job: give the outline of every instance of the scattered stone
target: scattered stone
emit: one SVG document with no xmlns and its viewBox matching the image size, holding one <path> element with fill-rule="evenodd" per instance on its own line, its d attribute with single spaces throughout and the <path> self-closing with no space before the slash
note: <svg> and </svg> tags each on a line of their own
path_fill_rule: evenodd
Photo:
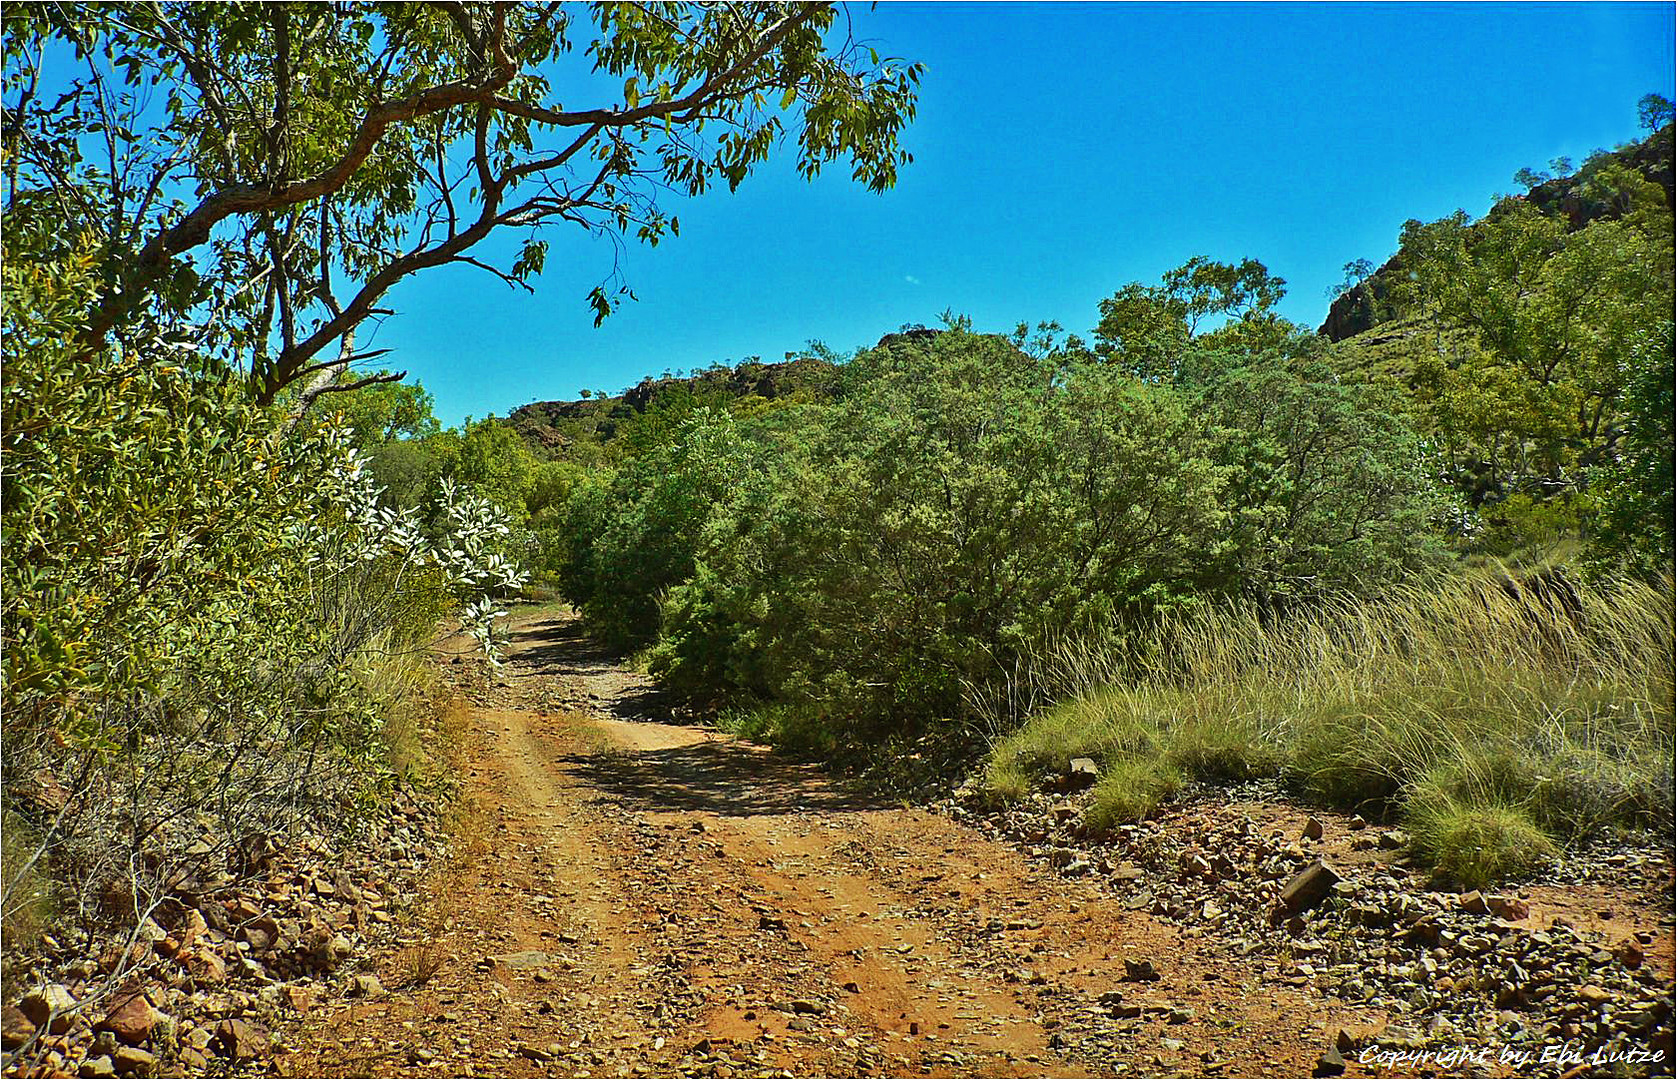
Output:
<svg viewBox="0 0 1678 1080">
<path fill-rule="evenodd" d="M 1095 783 L 1099 776 L 1099 767 L 1093 759 L 1086 757 L 1081 757 L 1070 760 L 1068 775 L 1069 786 L 1075 789 L 1089 786 Z"/>
<path fill-rule="evenodd" d="M 1341 880 L 1341 876 L 1322 859 L 1317 859 L 1294 877 L 1282 890 L 1280 901 L 1285 908 L 1297 914 L 1312 909 L 1325 899 L 1335 884 Z"/>
<path fill-rule="evenodd" d="M 1124 977 L 1125 981 L 1138 982 L 1151 982 L 1160 980 L 1160 975 L 1150 960 L 1136 961 L 1125 957 L 1124 964 L 1126 973 Z"/>
<path fill-rule="evenodd" d="M 1459 898 L 1459 907 L 1465 912 L 1471 915 L 1482 916 L 1491 914 L 1491 908 L 1482 893 L 1477 890 L 1462 894 Z"/>
<path fill-rule="evenodd" d="M 73 1017 L 65 1014 L 76 1005 L 76 999 L 64 984 L 51 984 L 27 994 L 20 1002 L 19 1007 L 29 1021 L 37 1030 L 46 1026 L 49 1034 L 57 1035 L 66 1033 L 72 1025 Z"/>
<path fill-rule="evenodd" d="M 1645 959 L 1645 953 L 1637 941 L 1631 939 L 1627 939 L 1618 944 L 1614 951 L 1614 955 L 1626 968 L 1634 970 L 1642 966 Z"/>
<path fill-rule="evenodd" d="M 155 1070 L 157 1059 L 152 1053 L 139 1047 L 125 1046 L 117 1049 L 112 1056 L 113 1063 L 118 1073 L 124 1076 L 139 1075 L 149 1075 Z"/>
<path fill-rule="evenodd" d="M 136 1045 L 146 1042 L 156 1024 L 164 1019 L 164 1015 L 155 1009 L 143 993 L 131 989 L 119 993 L 103 1020 L 97 1025 L 96 1030 L 108 1030 L 125 1044 Z"/>
<path fill-rule="evenodd" d="M 206 948 L 201 947 L 194 950 L 187 958 L 184 965 L 188 973 L 200 984 L 211 985 L 224 983 L 227 977 L 226 964 L 218 954 Z"/>
<path fill-rule="evenodd" d="M 34 1037 L 38 1027 L 19 1007 L 7 1004 L 0 1011 L 0 1048 L 10 1051 L 22 1046 Z"/>
<path fill-rule="evenodd" d="M 1493 896 L 1486 898 L 1487 905 L 1492 914 L 1505 921 L 1516 922 L 1525 920 L 1530 914 L 1529 905 L 1524 901 L 1514 897 Z"/>
<path fill-rule="evenodd" d="M 1343 1075 L 1346 1067 L 1345 1059 L 1337 1048 L 1330 1046 L 1319 1059 L 1312 1072 L 1312 1077 L 1327 1077 Z"/>
<path fill-rule="evenodd" d="M 232 1018 L 220 1022 L 214 1029 L 213 1043 L 221 1054 L 237 1063 L 255 1060 L 267 1051 L 269 1043 L 266 1031 L 254 1024 L 240 1018 Z"/>
<path fill-rule="evenodd" d="M 1324 834 L 1324 827 L 1321 821 L 1314 817 L 1308 817 L 1301 834 L 1303 838 L 1314 841 L 1321 840 Z"/>
<path fill-rule="evenodd" d="M 293 1010 L 301 1014 L 308 1014 L 314 1003 L 314 993 L 310 988 L 296 985 L 284 987 L 282 992 L 284 999 Z"/>
<path fill-rule="evenodd" d="M 1353 815 L 1347 822 L 1348 828 L 1354 831 L 1362 830 L 1368 826 L 1368 822 L 1360 815 Z"/>
<path fill-rule="evenodd" d="M 520 970 L 544 967 L 552 963 L 554 958 L 545 952 L 537 950 L 528 950 L 490 957 L 492 964 L 516 970 Z"/>
<path fill-rule="evenodd" d="M 78 1068 L 77 1076 L 94 1080 L 103 1080 L 103 1078 L 113 1078 L 117 1076 L 116 1067 L 111 1057 L 102 1055 L 85 1059 Z"/>
<path fill-rule="evenodd" d="M 385 992 L 381 982 L 375 975 L 369 974 L 354 976 L 351 983 L 350 995 L 355 997 L 370 998 L 381 996 Z"/>
</svg>

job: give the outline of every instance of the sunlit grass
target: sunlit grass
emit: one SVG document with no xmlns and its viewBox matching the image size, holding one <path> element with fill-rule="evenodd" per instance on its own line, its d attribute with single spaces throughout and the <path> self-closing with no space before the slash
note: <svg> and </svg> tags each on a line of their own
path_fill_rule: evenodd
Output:
<svg viewBox="0 0 1678 1080">
<path fill-rule="evenodd" d="M 1518 869 L 1506 856 L 1488 855 L 1477 864 L 1454 853 L 1473 836 L 1493 837 L 1489 846 L 1550 850 L 1532 836 L 1566 844 L 1615 826 L 1670 826 L 1672 820 L 1674 649 L 1671 588 L 1624 581 L 1586 587 L 1552 571 L 1518 578 L 1499 573 L 1396 592 L 1376 602 L 1344 602 L 1280 620 L 1237 606 L 1209 607 L 1159 627 L 1155 649 L 1118 658 L 1065 650 L 1042 665 L 1072 696 L 1037 715 L 993 747 L 985 782 L 996 799 L 1015 799 L 1073 757 L 1090 756 L 1103 766 L 1105 789 L 1136 782 L 1134 807 L 1157 803 L 1158 777 L 1135 763 L 1151 763 L 1194 780 L 1217 782 L 1267 775 L 1284 778 L 1313 800 L 1411 824 L 1419 852 L 1446 871 L 1464 877 L 1497 876 Z"/>
</svg>

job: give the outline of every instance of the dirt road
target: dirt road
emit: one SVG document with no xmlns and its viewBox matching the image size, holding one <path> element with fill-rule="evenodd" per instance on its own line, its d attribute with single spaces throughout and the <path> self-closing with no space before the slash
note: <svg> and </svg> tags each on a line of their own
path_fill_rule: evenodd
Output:
<svg viewBox="0 0 1678 1080">
<path fill-rule="evenodd" d="M 467 770 L 458 854 L 415 908 L 361 1000 L 313 1011 L 274 1067 L 292 1077 L 518 1075 L 541 1077 L 924 1077 L 1124 1075 L 1310 1075 L 1339 1030 L 1358 1036 L 1387 1028 L 1394 1014 L 1317 993 L 1303 943 L 1292 960 L 1241 947 L 1258 927 L 1160 919 L 1098 875 L 1075 878 L 942 814 L 859 801 L 815 770 L 710 731 L 660 722 L 654 686 L 590 644 L 572 615 L 538 610 L 515 617 L 511 662 L 478 694 L 458 756 Z M 1628 910 L 1620 890 L 1527 889 L 1536 920 L 1560 916 L 1612 938 L 1661 922 L 1648 947 L 1661 994 L 1670 992 L 1671 924 L 1657 890 Z M 1277 835 L 1299 835 L 1304 809 L 1262 807 Z M 1373 859 L 1338 821 L 1330 824 L 1337 860 Z M 1371 950 L 1391 969 L 1399 952 L 1374 940 Z M 1346 1075 L 1372 1075 L 1347 1061 Z"/>
<path fill-rule="evenodd" d="M 839 791 L 814 770 L 705 730 L 650 721 L 651 686 L 594 649 L 568 615 L 526 615 L 516 624 L 512 658 L 476 716 L 467 793 L 476 809 L 462 828 L 471 845 L 420 906 L 436 924 L 411 928 L 416 944 L 388 958 L 378 972 L 387 992 L 310 1020 L 297 1049 L 279 1060 L 286 1075 L 818 1075 L 1055 1076 L 1166 1072 L 1305 1075 L 1335 1029 L 1363 1021 L 1219 960 L 1196 960 L 1199 939 L 1123 906 L 1097 884 L 1066 879 L 945 817 L 895 806 L 868 805 Z M 1126 958 L 1155 964 L 1160 981 L 1125 985 L 1123 997 L 1143 1010 L 1122 1039 L 1104 1039 L 1088 1017 L 1109 1014 Z"/>
</svg>

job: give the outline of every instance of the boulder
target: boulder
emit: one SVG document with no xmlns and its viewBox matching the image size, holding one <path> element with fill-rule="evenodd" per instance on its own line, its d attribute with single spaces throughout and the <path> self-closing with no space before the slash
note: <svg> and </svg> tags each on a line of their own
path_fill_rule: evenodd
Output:
<svg viewBox="0 0 1678 1080">
<path fill-rule="evenodd" d="M 10 1051 L 18 1048 L 34 1037 L 38 1027 L 18 1006 L 7 1004 L 0 1011 L 0 1048 Z"/>
<path fill-rule="evenodd" d="M 118 1076 L 112 1057 L 102 1055 L 85 1059 L 78 1068 L 76 1076 L 90 1080 L 104 1080 Z"/>
<path fill-rule="evenodd" d="M 113 1063 L 118 1074 L 124 1076 L 149 1076 L 155 1072 L 157 1062 L 155 1056 L 146 1050 L 136 1047 L 125 1046 L 119 1048 L 112 1056 Z"/>
<path fill-rule="evenodd" d="M 1338 1076 L 1344 1074 L 1346 1067 L 1345 1058 L 1336 1047 L 1331 1047 L 1323 1053 L 1313 1070 L 1312 1076 L 1317 1078 Z"/>
<path fill-rule="evenodd" d="M 184 964 L 189 974 L 200 984 L 219 984 L 226 981 L 227 974 L 225 961 L 215 952 L 202 944 L 185 957 Z"/>
<path fill-rule="evenodd" d="M 384 993 L 384 987 L 376 976 L 369 974 L 362 974 L 354 977 L 351 982 L 350 995 L 355 997 L 372 998 L 380 996 Z"/>
<path fill-rule="evenodd" d="M 1530 908 L 1526 901 L 1513 897 L 1493 896 L 1487 898 L 1487 905 L 1492 914 L 1505 921 L 1516 922 L 1524 920 L 1530 915 Z"/>
</svg>

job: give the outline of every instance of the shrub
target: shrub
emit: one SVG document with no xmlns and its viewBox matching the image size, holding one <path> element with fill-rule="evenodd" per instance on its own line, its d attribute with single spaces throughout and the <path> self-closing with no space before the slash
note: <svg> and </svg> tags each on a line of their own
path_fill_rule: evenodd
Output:
<svg viewBox="0 0 1678 1080">
<path fill-rule="evenodd" d="M 92 294 L 85 259 L 20 258 L 11 250 L 2 264 L 7 377 L 0 391 L 0 517 L 6 539 L 0 571 L 0 629 L 3 633 L 5 836 L 38 838 L 33 848 L 7 847 L 0 902 L 8 916 L 36 911 L 41 881 L 53 881 L 57 913 L 75 931 L 99 927 L 136 934 L 178 880 L 252 873 L 256 850 L 283 838 L 304 815 L 335 831 L 355 828 L 352 806 L 378 796 L 395 762 L 412 758 L 412 740 L 386 726 L 415 687 L 397 668 L 430 636 L 441 613 L 460 609 L 471 632 L 488 645 L 495 597 L 518 585 L 522 574 L 496 547 L 508 526 L 485 501 L 445 488 L 436 512 L 446 539 L 434 544 L 421 530 L 418 514 L 386 508 L 342 431 L 306 427 L 289 434 L 285 417 L 245 400 L 237 384 L 176 361 L 168 340 L 133 327 L 121 349 L 90 354 L 77 344 L 74 319 Z M 89 1005 L 125 978 L 120 966 L 83 998 Z"/>
<path fill-rule="evenodd" d="M 596 633 L 611 646 L 627 651 L 651 644 L 659 632 L 659 602 L 664 592 L 692 577 L 700 535 L 717 506 L 725 503 L 742 467 L 742 443 L 728 414 L 701 408 L 686 414 L 673 438 L 631 461 L 615 474 L 603 474 L 577 483 L 561 516 L 561 593 L 578 606 Z"/>
<path fill-rule="evenodd" d="M 1405 823 L 1410 832 L 1412 848 L 1441 874 L 1462 888 L 1477 889 L 1530 872 L 1558 855 L 1557 846 L 1522 807 L 1464 801 L 1426 783 L 1411 793 L 1406 805 Z"/>
<path fill-rule="evenodd" d="M 715 511 L 695 558 L 700 571 L 669 594 L 656 669 L 672 682 L 716 683 L 770 700 L 821 704 L 845 741 L 880 738 L 961 714 L 964 681 L 988 678 L 994 667 L 1049 628 L 1104 623 L 1117 611 L 1176 603 L 1199 565 L 1194 553 L 1216 543 L 1218 473 L 1201 453 L 1197 422 L 1169 392 L 1155 393 L 1113 369 L 1066 367 L 1064 357 L 1032 357 L 1007 340 L 951 330 L 932 340 L 878 348 L 847 367 L 842 405 L 805 414 L 802 425 L 781 424 L 767 463 L 735 487 L 733 501 Z"/>
<path fill-rule="evenodd" d="M 1093 829 L 1106 830 L 1121 824 L 1139 822 L 1153 815 L 1161 805 L 1177 795 L 1183 785 L 1183 777 L 1176 767 L 1163 760 L 1148 760 L 1126 757 L 1109 763 L 1092 791 L 1092 799 L 1084 814 L 1083 822 Z"/>
<path fill-rule="evenodd" d="M 1014 797 L 1072 756 L 1091 755 L 1109 769 L 1130 760 L 1162 762 L 1186 776 L 1208 781 L 1279 772 L 1316 800 L 1378 816 L 1397 816 L 1433 831 L 1487 809 L 1494 824 L 1514 813 L 1557 843 L 1581 841 L 1609 827 L 1670 829 L 1673 815 L 1674 646 L 1670 582 L 1609 581 L 1589 586 L 1555 570 L 1521 577 L 1498 574 L 1395 590 L 1382 600 L 1343 601 L 1277 618 L 1247 605 L 1211 606 L 1162 619 L 1153 631 L 1157 649 L 1075 659 L 1053 649 L 1018 677 L 1035 688 L 1019 696 L 1069 699 L 1038 713 L 992 747 L 986 776 L 996 797 Z M 1449 847 L 1438 843 L 1421 850 L 1443 858 Z M 1509 860 L 1485 856 L 1489 873 Z"/>
</svg>

